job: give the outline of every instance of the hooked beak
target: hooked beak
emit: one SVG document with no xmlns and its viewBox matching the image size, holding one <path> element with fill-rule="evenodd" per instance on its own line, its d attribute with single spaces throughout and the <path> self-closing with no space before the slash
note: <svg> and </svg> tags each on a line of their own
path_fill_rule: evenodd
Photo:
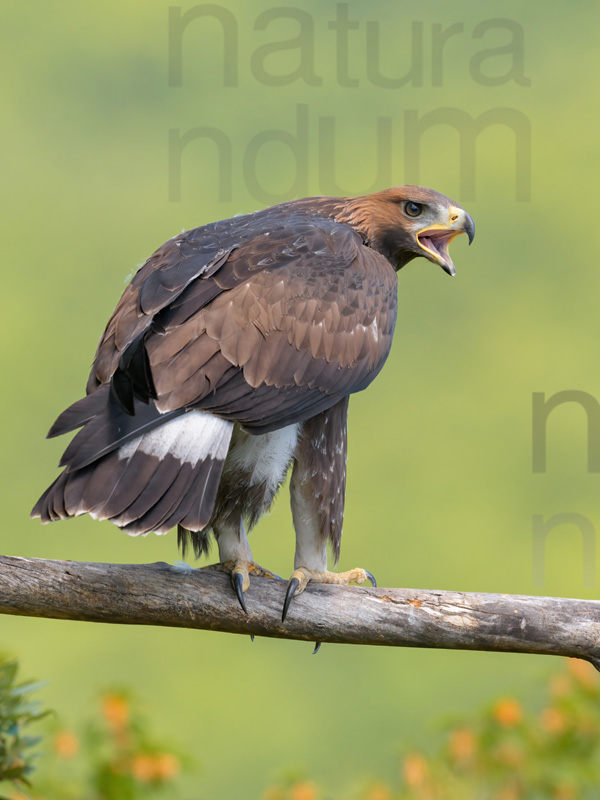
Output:
<svg viewBox="0 0 600 800">
<path fill-rule="evenodd" d="M 449 209 L 449 220 L 447 225 L 439 224 L 432 225 L 417 232 L 416 237 L 417 242 L 423 253 L 428 259 L 442 267 L 449 275 L 454 276 L 456 272 L 454 264 L 448 252 L 448 246 L 452 240 L 462 233 L 466 233 L 468 237 L 470 246 L 475 234 L 475 226 L 472 217 L 463 209 L 451 205 Z"/>
</svg>

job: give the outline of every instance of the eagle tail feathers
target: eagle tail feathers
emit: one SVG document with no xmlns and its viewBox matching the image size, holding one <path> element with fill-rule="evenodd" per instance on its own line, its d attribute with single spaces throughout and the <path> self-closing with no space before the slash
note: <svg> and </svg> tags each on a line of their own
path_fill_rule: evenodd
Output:
<svg viewBox="0 0 600 800">
<path fill-rule="evenodd" d="M 95 519 L 108 519 L 130 535 L 145 535 L 150 532 L 163 534 L 175 526 L 181 526 L 192 533 L 202 531 L 208 524 L 212 515 L 222 471 L 232 435 L 233 423 L 204 412 L 193 410 L 167 420 L 109 450 L 105 449 L 98 457 L 79 466 L 67 461 L 65 470 L 44 493 L 31 513 L 31 517 L 40 517 L 43 523 L 87 513 Z M 207 548 L 207 543 L 198 546 L 201 552 Z M 86 425 L 79 435 L 86 434 Z M 196 551 L 196 537 L 192 537 Z"/>
<path fill-rule="evenodd" d="M 106 404 L 106 395 L 108 391 L 108 386 L 102 386 L 97 390 L 75 402 L 60 414 L 51 427 L 47 434 L 47 438 L 53 438 L 73 431 L 83 426 L 93 418 L 102 412 Z"/>
</svg>

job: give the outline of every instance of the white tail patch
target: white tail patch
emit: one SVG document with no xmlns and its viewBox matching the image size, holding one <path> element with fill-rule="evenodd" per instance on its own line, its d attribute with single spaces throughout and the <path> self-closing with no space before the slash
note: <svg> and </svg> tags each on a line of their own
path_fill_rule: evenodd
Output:
<svg viewBox="0 0 600 800">
<path fill-rule="evenodd" d="M 228 451 L 233 427 L 233 423 L 201 411 L 189 411 L 180 416 L 168 421 L 122 446 L 118 452 L 119 459 L 123 460 L 134 456 L 136 452 L 142 452 L 162 460 L 168 454 L 177 459 L 182 463 L 187 463 L 194 467 L 200 462 L 208 458 L 224 461 Z"/>
<path fill-rule="evenodd" d="M 269 490 L 274 492 L 285 476 L 286 471 L 296 448 L 300 427 L 297 423 L 269 433 L 260 435 L 247 435 L 243 441 L 235 445 L 231 452 L 225 468 L 241 469 L 249 474 L 249 485 L 256 485 L 264 482 Z"/>
</svg>

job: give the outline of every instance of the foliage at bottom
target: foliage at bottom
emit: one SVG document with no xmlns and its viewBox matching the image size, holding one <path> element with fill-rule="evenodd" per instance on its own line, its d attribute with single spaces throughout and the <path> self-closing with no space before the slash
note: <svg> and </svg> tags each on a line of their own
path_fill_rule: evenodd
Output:
<svg viewBox="0 0 600 800">
<path fill-rule="evenodd" d="M 565 668 L 551 679 L 544 708 L 530 709 L 510 697 L 500 697 L 480 713 L 447 726 L 438 750 L 428 753 L 416 751 L 405 752 L 399 764 L 398 777 L 393 785 L 377 779 L 338 792 L 325 791 L 315 780 L 292 773 L 263 792 L 261 800 L 459 800 L 595 800 L 600 794 L 600 679 L 597 672 L 585 661 L 569 659 Z M 39 759 L 39 773 L 33 771 L 39 740 L 23 733 L 46 714 L 28 697 L 40 684 L 16 683 L 17 663 L 0 659 L 0 800 L 182 800 L 177 777 L 190 763 L 182 754 L 156 740 L 129 693 L 115 690 L 102 696 L 91 720 L 76 731 L 61 727 L 56 723 L 44 742 L 46 750 Z"/>
<path fill-rule="evenodd" d="M 336 800 L 596 800 L 600 795 L 600 676 L 589 663 L 575 659 L 567 659 L 567 668 L 550 680 L 545 708 L 538 711 L 524 707 L 515 698 L 501 697 L 474 718 L 462 720 L 446 729 L 442 745 L 434 753 L 406 752 L 400 762 L 398 779 L 395 786 L 376 780 L 358 790 L 334 795 Z M 264 792 L 262 800 L 322 800 L 332 797 L 333 792 L 322 790 L 315 781 L 304 778 L 281 781 Z"/>
</svg>

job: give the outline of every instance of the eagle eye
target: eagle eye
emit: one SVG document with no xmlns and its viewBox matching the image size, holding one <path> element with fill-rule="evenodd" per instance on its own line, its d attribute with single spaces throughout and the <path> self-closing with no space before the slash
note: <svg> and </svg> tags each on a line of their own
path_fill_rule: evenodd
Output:
<svg viewBox="0 0 600 800">
<path fill-rule="evenodd" d="M 423 211 L 423 205 L 412 201 L 407 201 L 404 206 L 404 210 L 406 214 L 410 217 L 417 217 L 421 215 Z"/>
</svg>

